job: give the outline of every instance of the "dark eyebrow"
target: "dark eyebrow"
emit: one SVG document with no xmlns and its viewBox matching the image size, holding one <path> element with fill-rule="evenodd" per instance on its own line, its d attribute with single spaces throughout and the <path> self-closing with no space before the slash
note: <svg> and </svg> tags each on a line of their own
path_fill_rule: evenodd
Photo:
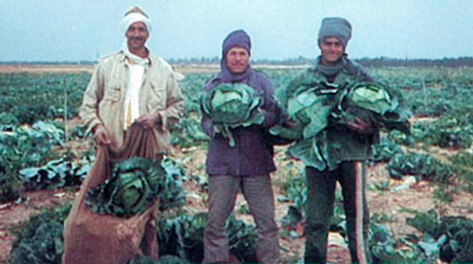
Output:
<svg viewBox="0 0 473 264">
<path fill-rule="evenodd" d="M 323 41 L 324 43 L 331 44 L 341 44 L 341 41 L 337 40 L 330 41 L 324 40 Z"/>
</svg>

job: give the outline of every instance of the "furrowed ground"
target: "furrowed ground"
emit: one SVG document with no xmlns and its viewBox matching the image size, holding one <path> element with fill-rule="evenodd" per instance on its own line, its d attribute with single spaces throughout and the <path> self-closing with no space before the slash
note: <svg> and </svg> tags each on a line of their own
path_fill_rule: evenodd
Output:
<svg viewBox="0 0 473 264">
<path fill-rule="evenodd" d="M 473 111 L 470 100 L 473 94 L 473 68 L 406 68 L 368 68 L 376 79 L 383 81 L 403 94 L 413 113 L 411 120 L 411 137 L 398 133 L 383 133 L 377 156 L 369 165 L 368 184 L 369 205 L 372 222 L 386 227 L 397 242 L 396 251 L 415 251 L 402 239 L 414 235 L 421 239 L 423 235 L 421 231 L 406 223 L 406 219 L 414 217 L 416 211 L 425 212 L 433 209 L 439 217 L 452 216 L 463 216 L 473 220 L 473 178 L 471 144 L 473 140 Z M 0 261 L 7 263 L 19 231 L 32 216 L 73 201 L 80 185 L 72 180 L 49 181 L 37 177 L 28 181 L 18 176 L 21 169 L 45 166 L 50 161 L 62 158 L 77 165 L 77 172 L 92 162 L 84 158 L 93 156 L 91 138 L 83 135 L 82 123 L 77 117 L 77 110 L 91 74 L 92 66 L 86 65 L 65 66 L 51 65 L 0 65 L 0 144 L 2 156 L 0 163 L 1 202 L 0 207 Z M 206 201 L 207 197 L 205 168 L 206 142 L 198 126 L 200 118 L 198 99 L 199 92 L 207 79 L 219 69 L 215 66 L 201 67 L 177 64 L 174 69 L 182 75 L 179 84 L 185 96 L 185 116 L 173 133 L 174 150 L 170 157 L 178 162 L 184 172 L 184 187 L 186 198 L 184 213 L 190 215 L 206 211 Z M 287 222 L 290 205 L 300 214 L 304 214 L 303 205 L 305 197 L 303 167 L 301 163 L 287 157 L 287 146 L 277 146 L 275 158 L 278 169 L 272 176 L 275 194 L 276 216 L 280 229 L 281 252 L 285 263 L 295 263 L 302 258 L 304 249 L 303 221 Z M 336 263 L 349 263 L 349 256 L 343 236 L 343 215 L 338 201 L 335 211 L 334 228 L 330 235 L 329 261 Z M 275 67 L 259 67 L 272 78 L 276 89 L 285 86 L 301 68 Z M 239 195 L 234 215 L 248 223 L 253 223 L 243 198 Z M 54 128 L 44 124 L 38 125 L 39 121 L 54 124 Z M 439 263 L 438 257 L 432 257 L 431 261 Z"/>
</svg>

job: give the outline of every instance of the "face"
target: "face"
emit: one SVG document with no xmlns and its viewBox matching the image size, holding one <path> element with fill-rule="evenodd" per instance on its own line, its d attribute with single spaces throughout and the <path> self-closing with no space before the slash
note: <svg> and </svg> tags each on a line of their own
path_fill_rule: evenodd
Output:
<svg viewBox="0 0 473 264">
<path fill-rule="evenodd" d="M 345 51 L 344 45 L 343 44 L 338 38 L 334 37 L 329 37 L 325 39 L 323 39 L 319 42 L 319 46 L 321 51 L 321 56 L 322 64 L 327 65 L 334 65 L 343 55 Z"/>
<path fill-rule="evenodd" d="M 245 72 L 248 67 L 249 63 L 249 59 L 250 57 L 248 52 L 246 49 L 239 47 L 235 47 L 230 49 L 227 53 L 225 57 L 226 61 L 226 65 L 230 71 L 231 72 L 235 74 L 240 74 L 244 72 Z"/>
<path fill-rule="evenodd" d="M 126 33 L 128 47 L 129 47 L 130 51 L 137 51 L 142 49 L 145 47 L 145 43 L 149 35 L 149 34 L 146 27 L 144 23 L 140 22 L 136 22 L 132 24 L 131 24 Z"/>
</svg>

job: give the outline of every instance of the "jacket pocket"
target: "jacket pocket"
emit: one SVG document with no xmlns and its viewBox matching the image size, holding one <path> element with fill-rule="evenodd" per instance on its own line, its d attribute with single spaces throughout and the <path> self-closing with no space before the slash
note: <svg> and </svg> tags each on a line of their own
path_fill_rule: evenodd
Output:
<svg viewBox="0 0 473 264">
<path fill-rule="evenodd" d="M 163 83 L 153 82 L 155 81 L 151 82 L 151 91 L 149 92 L 148 103 L 149 107 L 151 108 L 150 110 L 157 108 L 158 109 L 165 109 L 166 105 L 167 96 L 166 89 L 165 85 Z"/>
<path fill-rule="evenodd" d="M 121 91 L 120 87 L 116 86 L 112 86 L 105 89 L 104 100 L 111 102 L 116 102 L 120 101 L 121 97 Z"/>
</svg>

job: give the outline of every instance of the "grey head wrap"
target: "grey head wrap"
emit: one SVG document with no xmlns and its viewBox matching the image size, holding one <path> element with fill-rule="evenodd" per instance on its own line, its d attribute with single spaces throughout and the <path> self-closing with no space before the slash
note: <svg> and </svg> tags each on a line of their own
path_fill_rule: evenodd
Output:
<svg viewBox="0 0 473 264">
<path fill-rule="evenodd" d="M 318 37 L 318 42 L 326 38 L 331 37 L 336 37 L 341 40 L 345 48 L 348 42 L 351 37 L 352 29 L 351 24 L 344 18 L 334 17 L 323 18 Z"/>
</svg>

